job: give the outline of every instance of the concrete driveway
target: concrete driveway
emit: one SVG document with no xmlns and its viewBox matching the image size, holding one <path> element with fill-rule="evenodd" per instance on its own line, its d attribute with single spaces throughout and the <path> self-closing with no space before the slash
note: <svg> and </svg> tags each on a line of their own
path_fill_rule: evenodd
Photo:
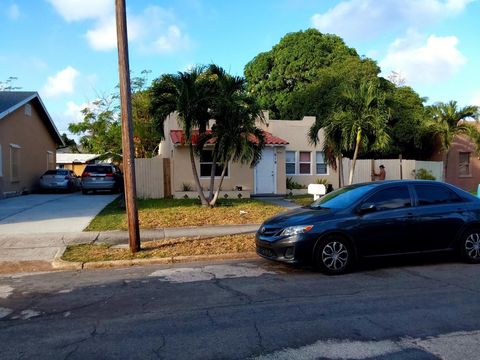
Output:
<svg viewBox="0 0 480 360">
<path fill-rule="evenodd" d="M 13 234 L 34 234 L 57 233 L 69 233 L 82 231 L 101 210 L 118 196 L 107 194 L 83 195 L 79 192 L 71 194 L 37 194 L 22 196 L 0 200 L 0 235 Z"/>
</svg>

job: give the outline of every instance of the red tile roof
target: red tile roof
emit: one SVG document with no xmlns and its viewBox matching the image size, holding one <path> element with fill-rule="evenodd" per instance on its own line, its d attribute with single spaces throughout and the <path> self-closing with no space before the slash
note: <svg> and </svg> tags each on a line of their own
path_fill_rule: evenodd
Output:
<svg viewBox="0 0 480 360">
<path fill-rule="evenodd" d="M 265 137 L 265 145 L 289 145 L 288 141 L 272 135 L 272 134 L 266 131 L 262 131 Z M 170 136 L 172 140 L 173 144 L 185 144 L 185 138 L 183 130 L 170 130 Z M 198 131 L 194 131 L 192 138 L 193 138 L 193 143 L 195 144 L 198 137 Z M 215 143 L 215 139 L 211 139 L 206 143 L 211 144 Z M 207 133 L 211 132 L 207 129 Z"/>
</svg>

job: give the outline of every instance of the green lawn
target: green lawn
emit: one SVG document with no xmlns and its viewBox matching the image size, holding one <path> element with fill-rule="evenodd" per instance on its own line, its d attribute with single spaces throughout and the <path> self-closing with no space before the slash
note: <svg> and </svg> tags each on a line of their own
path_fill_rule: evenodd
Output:
<svg viewBox="0 0 480 360">
<path fill-rule="evenodd" d="M 266 204 L 258 200 L 246 199 L 220 199 L 217 207 L 213 208 L 202 207 L 199 200 L 193 199 L 150 199 L 148 200 L 138 200 L 138 207 L 140 227 L 146 229 L 169 227 L 198 226 L 209 225 L 241 224 L 260 223 L 267 218 L 286 210 L 274 205 Z M 104 208 L 93 220 L 85 230 L 90 231 L 127 230 L 127 225 L 125 209 L 119 208 L 119 198 Z"/>
<path fill-rule="evenodd" d="M 307 194 L 305 195 L 295 195 L 286 197 L 287 200 L 291 200 L 292 201 L 296 204 L 298 205 L 305 206 L 310 205 L 313 201 L 313 195 Z"/>
</svg>

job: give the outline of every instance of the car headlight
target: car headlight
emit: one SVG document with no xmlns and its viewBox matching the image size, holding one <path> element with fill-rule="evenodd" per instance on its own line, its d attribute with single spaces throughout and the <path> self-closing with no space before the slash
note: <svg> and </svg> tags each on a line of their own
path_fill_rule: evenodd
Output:
<svg viewBox="0 0 480 360">
<path fill-rule="evenodd" d="M 282 231 L 280 235 L 283 236 L 289 236 L 307 232 L 311 230 L 313 227 L 313 225 L 302 225 L 300 226 L 291 226 L 286 228 Z"/>
</svg>

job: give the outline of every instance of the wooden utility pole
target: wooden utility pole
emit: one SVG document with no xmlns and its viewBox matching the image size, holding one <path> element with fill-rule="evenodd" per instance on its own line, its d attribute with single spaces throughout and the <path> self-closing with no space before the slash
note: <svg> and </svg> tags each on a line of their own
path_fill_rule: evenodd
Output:
<svg viewBox="0 0 480 360">
<path fill-rule="evenodd" d="M 118 57 L 120 88 L 122 135 L 123 162 L 124 172 L 125 196 L 128 224 L 130 251 L 134 253 L 140 250 L 140 240 L 138 216 L 136 201 L 135 164 L 133 138 L 133 129 L 131 105 L 131 96 L 130 75 L 128 51 L 127 26 L 125 0 L 115 0 L 117 37 Z"/>
</svg>

